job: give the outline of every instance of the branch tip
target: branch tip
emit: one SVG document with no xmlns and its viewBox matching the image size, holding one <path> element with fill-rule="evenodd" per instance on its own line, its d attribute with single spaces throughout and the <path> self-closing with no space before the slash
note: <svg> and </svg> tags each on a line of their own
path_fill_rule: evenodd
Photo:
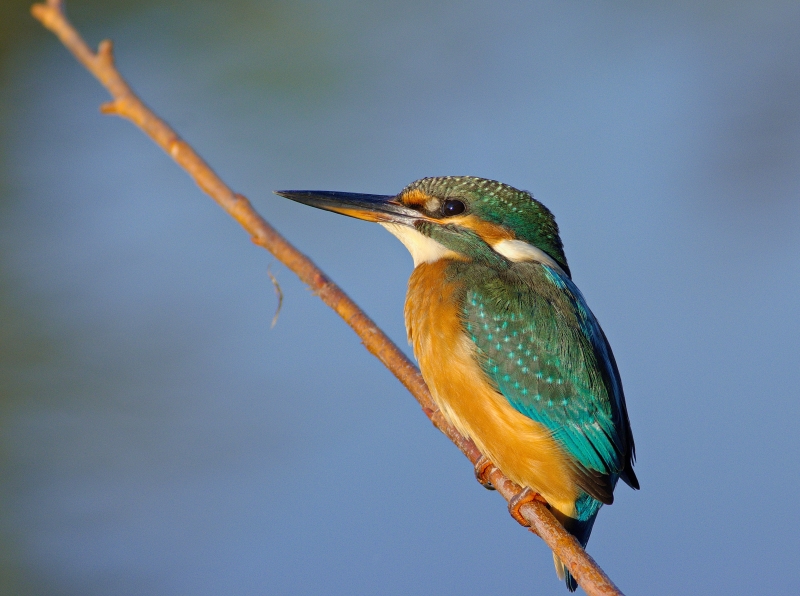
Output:
<svg viewBox="0 0 800 596">
<path fill-rule="evenodd" d="M 52 23 L 56 20 L 64 17 L 63 4 L 61 0 L 47 0 L 46 3 L 36 3 L 32 5 L 30 9 L 32 16 L 38 20 L 47 28 L 52 30 Z"/>
<path fill-rule="evenodd" d="M 49 5 L 38 3 L 32 5 L 30 10 L 33 17 L 40 21 L 45 28 L 51 29 L 51 24 L 55 17 L 53 8 Z"/>
<path fill-rule="evenodd" d="M 101 104 L 100 109 L 100 113 L 108 115 L 116 115 L 120 113 L 117 106 L 116 101 L 110 101 L 105 103 Z"/>
<path fill-rule="evenodd" d="M 101 60 L 107 65 L 112 66 L 114 65 L 113 45 L 113 41 L 109 39 L 105 39 L 99 43 L 98 48 L 97 57 Z"/>
</svg>

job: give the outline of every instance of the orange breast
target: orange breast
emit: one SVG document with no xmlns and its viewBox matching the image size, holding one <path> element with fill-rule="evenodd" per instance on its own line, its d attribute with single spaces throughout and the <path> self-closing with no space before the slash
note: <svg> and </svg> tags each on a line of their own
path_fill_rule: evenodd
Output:
<svg viewBox="0 0 800 596">
<path fill-rule="evenodd" d="M 569 459 L 544 426 L 515 410 L 502 395 L 492 388 L 474 356 L 474 345 L 465 334 L 460 318 L 459 285 L 445 282 L 445 270 L 449 261 L 443 259 L 432 263 L 424 263 L 415 268 L 410 280 L 405 308 L 406 328 L 423 375 L 437 404 L 449 421 L 463 434 L 472 438 L 481 451 L 495 463 L 510 479 L 539 493 L 554 507 L 567 515 L 574 515 L 574 504 L 580 492 Z"/>
</svg>

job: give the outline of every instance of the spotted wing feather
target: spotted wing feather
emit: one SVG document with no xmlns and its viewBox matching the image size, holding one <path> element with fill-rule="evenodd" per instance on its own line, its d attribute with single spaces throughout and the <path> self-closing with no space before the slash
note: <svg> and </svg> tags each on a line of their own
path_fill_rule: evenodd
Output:
<svg viewBox="0 0 800 596">
<path fill-rule="evenodd" d="M 636 480 L 630 465 L 633 446 L 619 375 L 605 336 L 578 289 L 567 276 L 546 265 L 528 263 L 515 265 L 505 272 L 473 280 L 464 298 L 463 316 L 464 328 L 474 343 L 484 371 L 492 382 L 514 408 L 550 429 L 554 436 L 574 458 L 581 473 L 583 488 L 600 502 L 611 503 L 617 477 Z"/>
</svg>

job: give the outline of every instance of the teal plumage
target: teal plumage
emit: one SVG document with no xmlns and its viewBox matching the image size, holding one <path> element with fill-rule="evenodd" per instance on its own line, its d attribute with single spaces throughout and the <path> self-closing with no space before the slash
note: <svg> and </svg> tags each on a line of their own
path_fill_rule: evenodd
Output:
<svg viewBox="0 0 800 596">
<path fill-rule="evenodd" d="M 465 327 L 476 346 L 485 372 L 492 382 L 517 410 L 547 426 L 583 468 L 610 477 L 620 474 L 625 468 L 627 416 L 619 382 L 610 359 L 610 351 L 598 324 L 577 288 L 570 280 L 545 265 L 530 263 L 520 263 L 499 274 L 494 270 L 481 279 L 472 272 L 470 288 L 464 302 Z M 598 500 L 608 503 L 613 498 L 610 490 L 597 493 Z"/>
<path fill-rule="evenodd" d="M 620 475 L 634 487 L 639 488 L 630 464 L 633 454 L 633 443 L 620 381 L 607 340 L 578 289 L 565 274 L 539 263 L 517 263 L 500 272 L 473 265 L 460 266 L 471 281 L 463 300 L 463 322 L 465 330 L 474 344 L 483 370 L 496 390 L 504 396 L 515 409 L 550 429 L 556 439 L 572 455 L 585 492 L 576 505 L 576 518 L 558 515 L 560 521 L 585 547 L 600 506 L 613 502 L 613 490 Z M 567 587 L 572 591 L 578 586 L 566 570 L 562 570 Z"/>
</svg>

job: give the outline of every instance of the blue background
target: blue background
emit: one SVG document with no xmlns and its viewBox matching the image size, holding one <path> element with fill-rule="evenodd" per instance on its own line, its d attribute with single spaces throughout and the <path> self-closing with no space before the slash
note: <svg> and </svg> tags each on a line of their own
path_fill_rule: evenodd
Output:
<svg viewBox="0 0 800 596">
<path fill-rule="evenodd" d="M 119 66 L 136 90 L 279 229 L 328 272 L 407 351 L 401 311 L 411 259 L 399 243 L 377 226 L 306 208 L 271 195 L 272 189 L 311 188 L 390 194 L 423 175 L 465 174 L 493 178 L 531 191 L 557 215 L 573 275 L 610 339 L 621 370 L 637 445 L 640 492 L 620 486 L 613 506 L 602 509 L 588 551 L 628 594 L 796 594 L 800 539 L 798 437 L 800 366 L 800 5 L 796 2 L 498 2 L 148 1 L 68 4 L 73 21 L 92 44 L 113 37 Z M 260 249 L 173 162 L 128 122 L 98 114 L 105 92 L 27 12 L 28 2 L 9 0 L 0 9 L 0 592 L 11 594 L 564 594 L 546 547 L 509 518 L 501 498 L 476 484 L 468 461 L 432 427 L 400 384 L 362 347 L 354 334 L 282 266 Z M 270 268 L 286 295 L 276 328 L 269 328 L 276 306 Z"/>
</svg>

